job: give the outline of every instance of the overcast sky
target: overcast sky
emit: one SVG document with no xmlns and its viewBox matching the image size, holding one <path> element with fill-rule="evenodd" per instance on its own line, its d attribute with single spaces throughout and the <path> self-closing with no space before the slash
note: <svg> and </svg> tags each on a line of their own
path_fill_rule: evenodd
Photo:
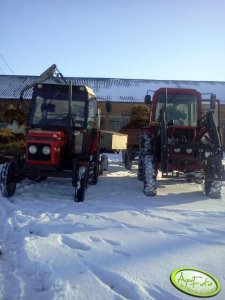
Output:
<svg viewBox="0 0 225 300">
<path fill-rule="evenodd" d="M 54 62 L 64 76 L 129 78 L 142 79 L 200 80 L 225 81 L 225 0 L 69 0 L 1 0 L 0 9 L 0 74 L 33 75 L 39 75 Z"/>
</svg>

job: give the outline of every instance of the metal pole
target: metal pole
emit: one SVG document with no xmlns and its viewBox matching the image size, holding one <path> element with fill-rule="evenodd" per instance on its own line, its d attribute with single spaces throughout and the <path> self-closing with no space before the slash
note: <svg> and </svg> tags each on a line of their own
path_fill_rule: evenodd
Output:
<svg viewBox="0 0 225 300">
<path fill-rule="evenodd" d="M 72 122 L 72 95 L 73 97 L 72 92 L 72 81 L 70 81 L 69 84 L 69 101 L 68 106 L 69 104 L 68 108 L 69 120 L 69 124 L 71 128 Z"/>
<path fill-rule="evenodd" d="M 73 124 L 72 119 L 72 96 L 73 98 L 72 91 L 72 82 L 70 79 L 69 86 L 69 93 L 68 110 L 68 118 L 69 116 L 68 125 L 68 137 L 69 147 L 71 150 L 72 144 L 72 128 Z"/>
</svg>

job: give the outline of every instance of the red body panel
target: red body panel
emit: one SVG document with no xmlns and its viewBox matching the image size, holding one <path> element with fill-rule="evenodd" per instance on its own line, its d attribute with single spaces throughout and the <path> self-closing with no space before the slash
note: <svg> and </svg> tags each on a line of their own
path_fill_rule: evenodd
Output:
<svg viewBox="0 0 225 300">
<path fill-rule="evenodd" d="M 100 132 L 97 132 L 92 139 L 90 147 L 90 153 L 93 154 L 96 152 L 97 152 L 98 147 L 100 142 Z"/>
<path fill-rule="evenodd" d="M 66 141 L 66 137 L 63 131 L 48 131 L 36 130 L 28 132 L 28 133 L 26 137 L 26 163 L 33 164 L 54 165 L 58 165 L 60 162 L 60 153 L 63 146 L 65 145 Z M 35 145 L 45 144 L 51 147 L 51 157 L 50 161 L 29 159 L 28 146 L 31 142 Z"/>
</svg>

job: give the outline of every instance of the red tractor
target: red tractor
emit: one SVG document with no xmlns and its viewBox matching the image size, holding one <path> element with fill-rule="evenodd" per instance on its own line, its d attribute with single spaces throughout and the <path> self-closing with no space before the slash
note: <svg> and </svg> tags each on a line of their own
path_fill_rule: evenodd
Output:
<svg viewBox="0 0 225 300">
<path fill-rule="evenodd" d="M 97 100 L 95 94 L 92 89 L 86 86 L 73 85 L 72 83 L 36 83 L 33 88 L 33 94 L 28 117 L 27 130 L 25 138 L 25 149 L 22 151 L 13 155 L 5 155 L 4 160 L 4 164 L 1 173 L 1 187 L 2 195 L 8 197 L 12 196 L 16 189 L 17 183 L 28 177 L 36 181 L 40 181 L 50 177 L 56 177 L 71 178 L 73 187 L 75 188 L 74 199 L 77 202 L 83 201 L 87 184 L 96 184 L 98 180 L 99 170 L 100 142 L 100 136 L 99 119 L 97 107 Z"/>
<path fill-rule="evenodd" d="M 223 155 L 220 132 L 215 120 L 215 108 L 219 106 L 219 102 L 212 93 L 207 105 L 203 100 L 200 93 L 193 89 L 162 88 L 154 92 L 152 101 L 149 93 L 145 98 L 145 102 L 152 105 L 150 124 L 142 128 L 140 133 L 138 178 L 144 180 L 144 194 L 147 196 L 155 196 L 157 193 L 157 186 L 156 181 L 158 169 L 164 177 L 185 175 L 188 180 L 198 183 L 204 182 L 204 186 L 205 194 L 211 198 L 220 198 L 221 194 L 221 183 L 224 178 L 224 168 L 222 164 Z"/>
</svg>

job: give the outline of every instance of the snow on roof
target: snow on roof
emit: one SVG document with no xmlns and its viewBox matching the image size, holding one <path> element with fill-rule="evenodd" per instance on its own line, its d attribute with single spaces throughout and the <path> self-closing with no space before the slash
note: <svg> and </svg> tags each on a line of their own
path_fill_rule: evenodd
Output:
<svg viewBox="0 0 225 300">
<path fill-rule="evenodd" d="M 225 82 L 209 81 L 190 81 L 168 80 L 132 79 L 110 78 L 99 78 L 77 77 L 66 77 L 65 80 L 70 80 L 74 83 L 80 85 L 85 85 L 91 87 L 95 92 L 98 99 L 103 101 L 108 100 L 118 102 L 143 102 L 144 97 L 148 90 L 154 91 L 162 87 L 187 88 L 195 89 L 201 93 L 214 93 L 221 102 L 221 103 L 225 103 Z M 37 76 L 12 75 L 0 75 L 0 99 L 19 99 L 20 91 L 28 84 L 39 77 Z M 31 89 L 24 94 L 24 98 L 31 99 L 32 89 Z M 51 78 L 44 82 L 59 83 L 59 78 Z"/>
</svg>

